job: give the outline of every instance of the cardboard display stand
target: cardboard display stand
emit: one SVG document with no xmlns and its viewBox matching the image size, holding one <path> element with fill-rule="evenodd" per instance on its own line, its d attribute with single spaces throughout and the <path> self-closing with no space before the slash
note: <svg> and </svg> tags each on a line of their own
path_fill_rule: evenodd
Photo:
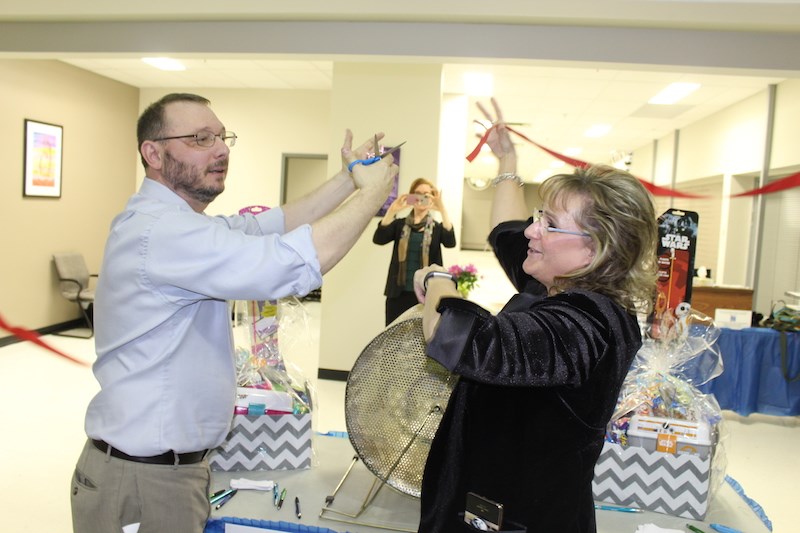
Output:
<svg viewBox="0 0 800 533">
<path fill-rule="evenodd" d="M 657 292 L 654 310 L 650 320 L 652 324 L 653 336 L 657 338 L 662 335 L 667 334 L 673 325 L 688 314 L 690 308 L 692 291 L 692 278 L 696 248 L 699 216 L 696 212 L 669 209 L 658 218 L 659 238 L 657 250 L 658 264 Z"/>
</svg>

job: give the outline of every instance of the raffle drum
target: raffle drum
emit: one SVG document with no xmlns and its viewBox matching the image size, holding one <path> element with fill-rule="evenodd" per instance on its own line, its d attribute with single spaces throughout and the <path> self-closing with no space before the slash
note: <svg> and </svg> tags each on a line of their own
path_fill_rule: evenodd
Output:
<svg viewBox="0 0 800 533">
<path fill-rule="evenodd" d="M 368 344 L 356 361 L 348 377 L 345 396 L 345 419 L 350 441 L 357 454 L 334 493 L 326 498 L 326 506 L 320 515 L 326 518 L 351 523 L 358 522 L 333 518 L 324 514 L 331 513 L 356 518 L 366 509 L 382 486 L 387 484 L 399 491 L 415 497 L 420 497 L 423 470 L 432 440 L 440 423 L 457 378 L 437 362 L 426 356 L 419 304 L 405 313 Z M 356 462 L 360 459 L 377 479 L 368 493 L 360 510 L 355 514 L 349 514 L 329 507 Z"/>
</svg>

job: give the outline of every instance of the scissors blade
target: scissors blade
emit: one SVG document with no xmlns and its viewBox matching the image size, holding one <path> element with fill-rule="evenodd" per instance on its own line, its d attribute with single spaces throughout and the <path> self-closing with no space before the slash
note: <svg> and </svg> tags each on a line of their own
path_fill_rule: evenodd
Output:
<svg viewBox="0 0 800 533">
<path fill-rule="evenodd" d="M 389 155 L 390 155 L 397 151 L 401 146 L 405 144 L 406 141 L 404 141 L 390 149 L 389 151 L 385 152 L 379 156 L 382 159 Z"/>
</svg>

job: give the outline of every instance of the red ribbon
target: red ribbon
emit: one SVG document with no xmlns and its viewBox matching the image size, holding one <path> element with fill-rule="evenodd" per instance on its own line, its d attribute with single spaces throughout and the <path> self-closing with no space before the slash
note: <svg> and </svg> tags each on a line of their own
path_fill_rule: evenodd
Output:
<svg viewBox="0 0 800 533">
<path fill-rule="evenodd" d="M 800 172 L 778 180 L 764 187 L 755 190 L 737 194 L 731 197 L 751 196 L 781 191 L 800 185 Z M 590 163 L 561 154 L 541 145 L 530 139 L 526 136 L 506 125 L 506 129 L 558 159 L 576 168 L 589 168 Z M 707 196 L 686 193 L 666 187 L 656 185 L 641 178 L 636 177 L 653 196 L 663 196 L 683 198 L 707 198 Z M 486 131 L 473 151 L 467 156 L 467 160 L 471 162 L 476 158 L 487 139 L 489 134 L 497 126 L 494 125 Z"/>
<path fill-rule="evenodd" d="M 763 187 L 749 191 L 732 195 L 731 198 L 739 197 L 752 196 L 782 191 L 795 187 L 800 186 L 800 172 L 790 175 L 775 181 Z"/>
<path fill-rule="evenodd" d="M 47 350 L 84 366 L 91 366 L 87 362 L 80 360 L 61 351 L 42 340 L 38 333 L 20 327 L 12 326 L 5 321 L 0 314 L 0 328 L 7 331 L 19 339 L 32 342 Z"/>
</svg>

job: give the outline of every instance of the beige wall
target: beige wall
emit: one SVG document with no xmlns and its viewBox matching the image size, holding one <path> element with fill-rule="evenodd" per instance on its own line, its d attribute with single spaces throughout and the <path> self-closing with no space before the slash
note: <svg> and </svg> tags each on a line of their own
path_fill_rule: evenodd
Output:
<svg viewBox="0 0 800 533">
<path fill-rule="evenodd" d="M 785 81 L 778 86 L 776 92 L 776 104 L 778 111 L 775 117 L 773 147 L 771 158 L 771 167 L 776 168 L 792 168 L 800 164 L 800 126 L 800 80 L 795 79 Z"/>
<path fill-rule="evenodd" d="M 700 178 L 757 171 L 762 167 L 766 134 L 768 110 L 768 97 L 766 90 L 682 129 L 680 133 L 679 153 L 677 163 L 677 183 Z"/>
<path fill-rule="evenodd" d="M 83 253 L 92 272 L 99 270 L 104 242 L 111 219 L 121 208 L 134 187 L 134 172 L 131 162 L 136 150 L 135 125 L 138 108 L 138 91 L 131 87 L 55 61 L 33 60 L 0 60 L 0 159 L 5 166 L 0 186 L 0 211 L 2 219 L 0 242 L 3 258 L 0 262 L 0 312 L 11 324 L 35 329 L 79 318 L 77 307 L 60 297 L 51 258 L 54 252 L 77 251 Z M 63 126 L 62 198 L 22 197 L 24 119 L 31 119 Z"/>
</svg>

